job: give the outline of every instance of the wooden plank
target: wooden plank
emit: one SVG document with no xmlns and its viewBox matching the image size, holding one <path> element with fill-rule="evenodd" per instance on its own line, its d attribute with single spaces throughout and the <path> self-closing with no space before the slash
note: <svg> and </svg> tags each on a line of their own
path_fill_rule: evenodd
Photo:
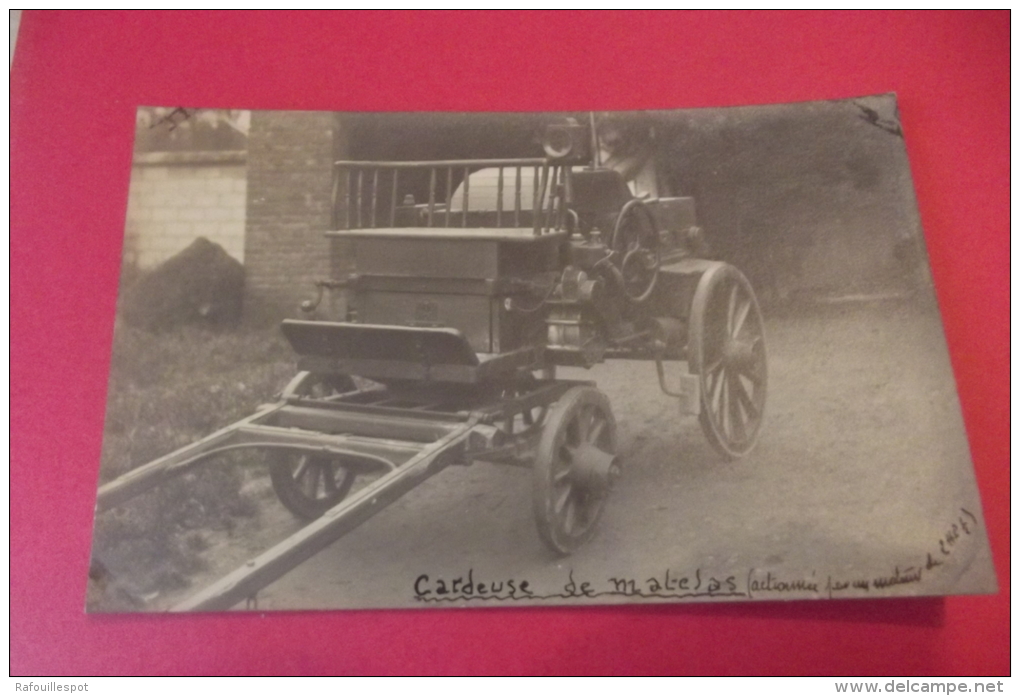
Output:
<svg viewBox="0 0 1020 696">
<path fill-rule="evenodd" d="M 287 405 L 277 413 L 273 425 L 281 427 L 291 427 L 314 432 L 341 433 L 366 437 L 386 437 L 404 441 L 433 442 L 437 439 L 460 427 L 460 423 L 434 420 L 426 418 L 408 418 L 397 415 L 381 415 L 377 413 L 365 413 L 344 409 L 325 409 L 308 406 Z"/>
<path fill-rule="evenodd" d="M 283 407 L 286 403 L 279 403 L 219 430 L 196 442 L 163 456 L 124 475 L 100 487 L 98 492 L 96 506 L 98 511 L 117 506 L 141 493 L 190 470 L 197 462 L 188 462 L 202 453 L 231 443 L 243 427 L 268 419 Z"/>
<path fill-rule="evenodd" d="M 458 240 L 478 240 L 527 243 L 535 241 L 534 231 L 530 228 L 508 227 L 448 228 L 436 227 L 399 227 L 392 228 L 357 229 L 345 230 L 331 230 L 324 233 L 329 237 L 352 238 L 383 238 L 429 240 L 441 239 Z M 566 232 L 557 232 L 556 236 L 566 236 Z M 519 220 L 521 210 L 515 210 Z M 553 235 L 543 235 L 543 240 Z"/>
<path fill-rule="evenodd" d="M 548 162 L 543 158 L 510 158 L 508 159 L 475 159 L 453 160 L 407 161 L 360 161 L 342 160 L 334 162 L 335 166 L 355 168 L 366 167 L 413 169 L 421 169 L 451 167 L 468 167 L 472 168 L 510 166 L 542 166 Z"/>
<path fill-rule="evenodd" d="M 288 445 L 292 444 L 318 446 L 324 448 L 350 449 L 357 452 L 387 458 L 399 467 L 422 449 L 422 444 L 418 442 L 411 442 L 389 438 L 371 437 L 343 434 L 330 434 L 303 432 L 288 428 L 269 426 L 244 426 L 241 431 L 245 440 L 253 445 L 261 444 L 274 445 Z"/>
</svg>

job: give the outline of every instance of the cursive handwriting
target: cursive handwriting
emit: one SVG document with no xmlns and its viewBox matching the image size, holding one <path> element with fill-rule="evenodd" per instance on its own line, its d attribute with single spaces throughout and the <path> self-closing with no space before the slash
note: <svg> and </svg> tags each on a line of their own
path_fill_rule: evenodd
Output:
<svg viewBox="0 0 1020 696">
<path fill-rule="evenodd" d="M 474 569 L 469 569 L 467 574 L 448 581 L 438 577 L 433 581 L 428 574 L 419 575 L 414 582 L 415 599 L 422 601 L 447 601 L 469 599 L 486 599 L 509 600 L 532 598 L 534 594 L 531 590 L 529 581 L 511 578 L 504 580 L 484 582 L 474 580 Z"/>
<path fill-rule="evenodd" d="M 886 594 L 900 586 L 922 583 L 927 575 L 938 571 L 962 540 L 974 534 L 979 526 L 976 516 L 964 508 L 959 508 L 956 518 L 926 553 L 923 562 L 898 565 L 879 575 L 823 576 L 814 571 L 799 576 L 783 575 L 779 571 L 751 568 L 742 576 L 707 572 L 699 567 L 690 572 L 678 572 L 671 567 L 644 579 L 629 575 L 616 575 L 600 579 L 576 578 L 572 568 L 561 585 L 540 589 L 529 579 L 513 577 L 492 580 L 476 575 L 474 567 L 453 578 L 419 574 L 412 583 L 414 601 L 429 603 L 484 601 L 547 601 L 622 597 L 626 598 L 686 600 L 706 598 L 742 598 L 751 599 L 823 597 L 832 598 Z"/>
<path fill-rule="evenodd" d="M 589 599 L 603 597 L 618 597 L 683 599 L 721 597 L 746 597 L 746 593 L 739 591 L 735 575 L 722 578 L 704 575 L 699 568 L 692 574 L 677 575 L 668 569 L 661 574 L 641 582 L 629 577 L 611 577 L 600 583 L 575 579 L 573 570 L 568 571 L 567 581 L 560 587 L 548 592 L 535 591 L 532 581 L 514 578 L 495 582 L 475 580 L 474 569 L 469 569 L 467 573 L 450 580 L 439 578 L 433 579 L 427 574 L 420 574 L 413 583 L 414 599 L 420 602 L 510 601 L 531 600 Z"/>
<path fill-rule="evenodd" d="M 752 569 L 748 572 L 747 583 L 749 597 L 753 598 L 755 593 L 801 593 L 806 592 L 815 594 L 819 593 L 818 581 L 813 578 L 781 579 L 773 576 L 771 572 L 766 572 L 764 579 L 756 576 L 756 570 Z"/>
</svg>

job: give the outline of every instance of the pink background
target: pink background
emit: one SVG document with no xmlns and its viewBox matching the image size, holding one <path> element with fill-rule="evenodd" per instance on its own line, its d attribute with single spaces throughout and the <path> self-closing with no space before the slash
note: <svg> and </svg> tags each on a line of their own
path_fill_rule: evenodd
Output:
<svg viewBox="0 0 1020 696">
<path fill-rule="evenodd" d="M 1007 674 L 1009 670 L 1009 304 L 1010 19 L 1008 13 L 675 13 L 411 14 L 25 13 L 11 74 L 11 674 L 511 673 Z M 494 609 L 170 616 L 87 616 L 82 612 L 136 105 L 146 104 L 241 108 L 349 110 L 527 110 L 680 108 L 842 98 L 896 91 L 925 231 L 1002 590 L 997 596 L 912 600 L 576 609 Z"/>
</svg>

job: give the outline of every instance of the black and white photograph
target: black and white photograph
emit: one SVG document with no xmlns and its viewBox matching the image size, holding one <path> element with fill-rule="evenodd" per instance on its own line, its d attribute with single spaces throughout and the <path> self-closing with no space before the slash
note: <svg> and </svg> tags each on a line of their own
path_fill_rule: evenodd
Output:
<svg viewBox="0 0 1020 696">
<path fill-rule="evenodd" d="M 511 113 L 261 111 L 152 105 L 137 111 L 126 222 L 86 605 L 87 612 L 250 611 L 473 607 L 848 599 L 993 593 L 997 582 L 929 264 L 894 94 L 834 101 L 670 111 Z"/>
</svg>

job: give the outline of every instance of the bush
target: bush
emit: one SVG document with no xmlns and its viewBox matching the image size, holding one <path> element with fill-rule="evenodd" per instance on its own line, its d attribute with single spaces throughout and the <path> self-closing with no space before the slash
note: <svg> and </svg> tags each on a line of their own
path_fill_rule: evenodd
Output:
<svg viewBox="0 0 1020 696">
<path fill-rule="evenodd" d="M 191 324 L 219 327 L 236 325 L 241 316 L 244 275 L 243 266 L 218 245 L 204 238 L 198 238 L 185 249 L 150 271 L 140 273 L 134 281 L 123 285 L 123 296 L 120 309 L 124 320 L 133 326 L 156 331 L 164 331 Z"/>
</svg>

